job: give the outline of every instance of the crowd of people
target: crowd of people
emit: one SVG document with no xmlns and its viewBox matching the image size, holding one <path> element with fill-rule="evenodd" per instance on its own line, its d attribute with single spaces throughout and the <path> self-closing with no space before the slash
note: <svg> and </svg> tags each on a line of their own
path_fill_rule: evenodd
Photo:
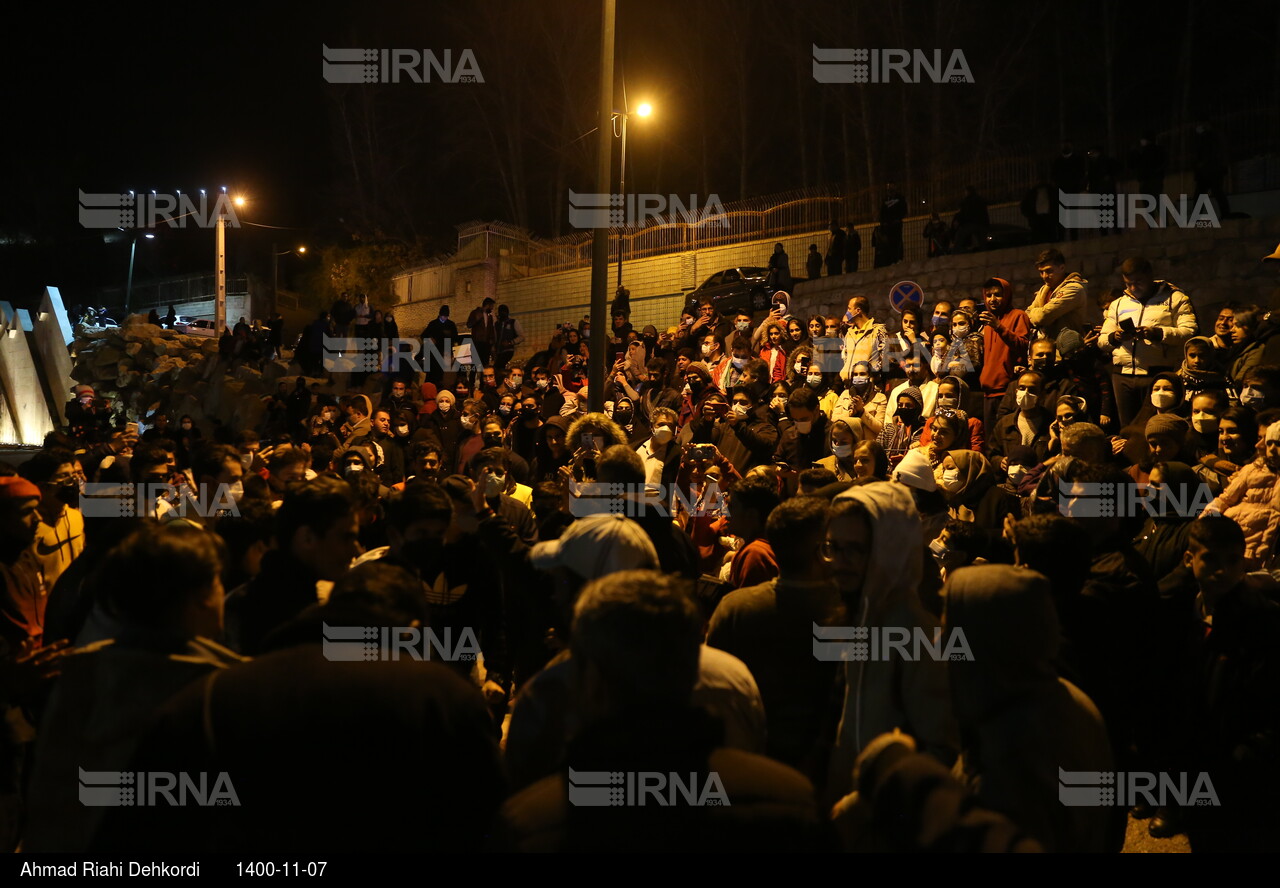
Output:
<svg viewBox="0 0 1280 888">
<path fill-rule="evenodd" d="M 344 396 L 300 376 L 272 396 L 260 429 L 199 429 L 190 416 L 119 431 L 96 423 L 93 390 L 82 392 L 41 452 L 18 467 L 0 466 L 0 702 L 7 710 L 0 795 L 5 844 L 30 850 L 573 849 L 1120 850 L 1130 812 L 1157 837 L 1186 832 L 1195 851 L 1274 847 L 1280 823 L 1269 811 L 1280 782 L 1280 588 L 1273 578 L 1280 522 L 1280 327 L 1257 305 L 1223 305 L 1202 335 L 1192 295 L 1134 255 L 1118 264 L 1123 288 L 1092 288 L 1059 250 L 1046 249 L 1034 264 L 1041 283 L 1025 308 L 1014 307 L 1009 272 L 959 300 L 904 308 L 891 326 L 857 293 L 839 315 L 798 317 L 781 290 L 767 311 L 723 315 L 706 299 L 665 329 L 633 327 L 624 293 L 611 306 L 603 413 L 588 409 L 589 320 L 566 324 L 522 362 L 491 299 L 472 312 L 461 338 L 446 305 L 424 333 L 447 353 L 469 338 L 475 375 L 440 369 L 379 374 L 380 392 Z M 77 800 L 77 772 L 226 772 L 236 805 L 88 807 Z M 1061 773 L 1209 774 L 1215 804 L 1064 805 Z M 474 658 L 330 657 L 332 626 L 475 640 Z M 963 633 L 970 657 L 817 657 L 820 637 L 866 638 L 884 630 Z M 581 803 L 583 774 L 681 775 L 724 802 L 639 804 L 616 782 L 613 803 Z M 87 508 L 89 484 L 150 484 L 127 515 Z M 1076 507 L 1100 491 L 1113 506 Z"/>
</svg>

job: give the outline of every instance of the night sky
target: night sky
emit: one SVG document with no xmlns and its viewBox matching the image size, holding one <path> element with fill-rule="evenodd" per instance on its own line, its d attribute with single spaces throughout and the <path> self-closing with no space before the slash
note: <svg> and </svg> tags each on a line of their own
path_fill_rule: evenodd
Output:
<svg viewBox="0 0 1280 888">
<path fill-rule="evenodd" d="M 88 297 L 96 286 L 123 284 L 129 248 L 78 226 L 76 193 L 229 187 L 253 199 L 243 219 L 280 228 L 242 228 L 229 241 L 230 269 L 267 274 L 272 243 L 332 245 L 395 239 L 425 257 L 454 245 L 456 223 L 499 218 L 548 236 L 566 233 L 567 189 L 593 191 L 594 137 L 577 138 L 595 126 L 599 3 L 580 0 L 496 3 L 128 5 L 68 8 L 37 4 L 9 13 L 6 83 L 7 201 L 0 205 L 0 274 L 6 299 L 25 306 L 49 283 L 60 285 L 69 304 Z M 652 101 L 656 114 L 628 131 L 628 189 L 717 195 L 727 201 L 826 184 L 861 190 L 889 179 L 926 182 L 938 167 L 1020 154 L 1048 158 L 1064 136 L 1123 154 L 1143 130 L 1171 133 L 1194 117 L 1231 117 L 1233 147 L 1246 154 L 1275 149 L 1276 124 L 1258 124 L 1267 108 L 1280 118 L 1280 8 L 1204 2 L 960 3 L 869 4 L 815 0 L 794 5 L 736 0 L 619 0 L 618 82 L 625 78 L 629 102 Z M 817 84 L 811 76 L 811 45 L 830 47 L 891 46 L 960 47 L 973 71 L 976 84 Z M 473 48 L 485 84 L 333 85 L 321 76 L 321 47 Z M 136 278 L 207 271 L 212 263 L 212 235 L 194 229 L 168 232 L 138 249 Z"/>
</svg>

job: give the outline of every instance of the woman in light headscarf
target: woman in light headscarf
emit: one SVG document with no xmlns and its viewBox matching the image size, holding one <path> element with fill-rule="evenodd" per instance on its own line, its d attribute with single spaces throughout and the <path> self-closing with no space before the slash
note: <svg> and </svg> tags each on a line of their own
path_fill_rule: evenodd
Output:
<svg viewBox="0 0 1280 888">
<path fill-rule="evenodd" d="M 1004 520 L 1007 515 L 1020 516 L 1018 497 L 999 487 L 992 464 L 980 453 L 967 450 L 955 450 L 946 454 L 935 471 L 935 480 L 947 501 L 950 513 L 953 518 L 974 523 L 990 531 L 999 532 L 1003 529 Z"/>
</svg>

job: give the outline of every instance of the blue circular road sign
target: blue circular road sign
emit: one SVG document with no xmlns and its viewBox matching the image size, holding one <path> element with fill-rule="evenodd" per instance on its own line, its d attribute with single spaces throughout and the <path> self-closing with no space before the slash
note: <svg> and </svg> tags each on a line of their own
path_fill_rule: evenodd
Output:
<svg viewBox="0 0 1280 888">
<path fill-rule="evenodd" d="M 889 294 L 889 300 L 893 309 L 900 314 L 908 304 L 923 305 L 923 290 L 917 283 L 910 281 L 902 281 L 893 286 Z"/>
</svg>

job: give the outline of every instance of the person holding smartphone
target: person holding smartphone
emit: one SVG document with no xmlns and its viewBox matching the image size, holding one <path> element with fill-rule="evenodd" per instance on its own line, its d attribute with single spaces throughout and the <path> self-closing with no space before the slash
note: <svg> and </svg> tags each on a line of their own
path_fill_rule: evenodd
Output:
<svg viewBox="0 0 1280 888">
<path fill-rule="evenodd" d="M 1120 427 L 1129 425 L 1148 400 L 1152 383 L 1157 373 L 1176 371 L 1181 362 L 1183 343 L 1197 332 L 1197 323 L 1194 307 L 1186 293 L 1168 281 L 1154 279 L 1153 265 L 1146 258 L 1134 256 L 1125 260 L 1119 268 L 1125 284 L 1125 292 L 1108 305 L 1098 341 L 1100 348 L 1112 353 L 1112 380 Z"/>
</svg>

